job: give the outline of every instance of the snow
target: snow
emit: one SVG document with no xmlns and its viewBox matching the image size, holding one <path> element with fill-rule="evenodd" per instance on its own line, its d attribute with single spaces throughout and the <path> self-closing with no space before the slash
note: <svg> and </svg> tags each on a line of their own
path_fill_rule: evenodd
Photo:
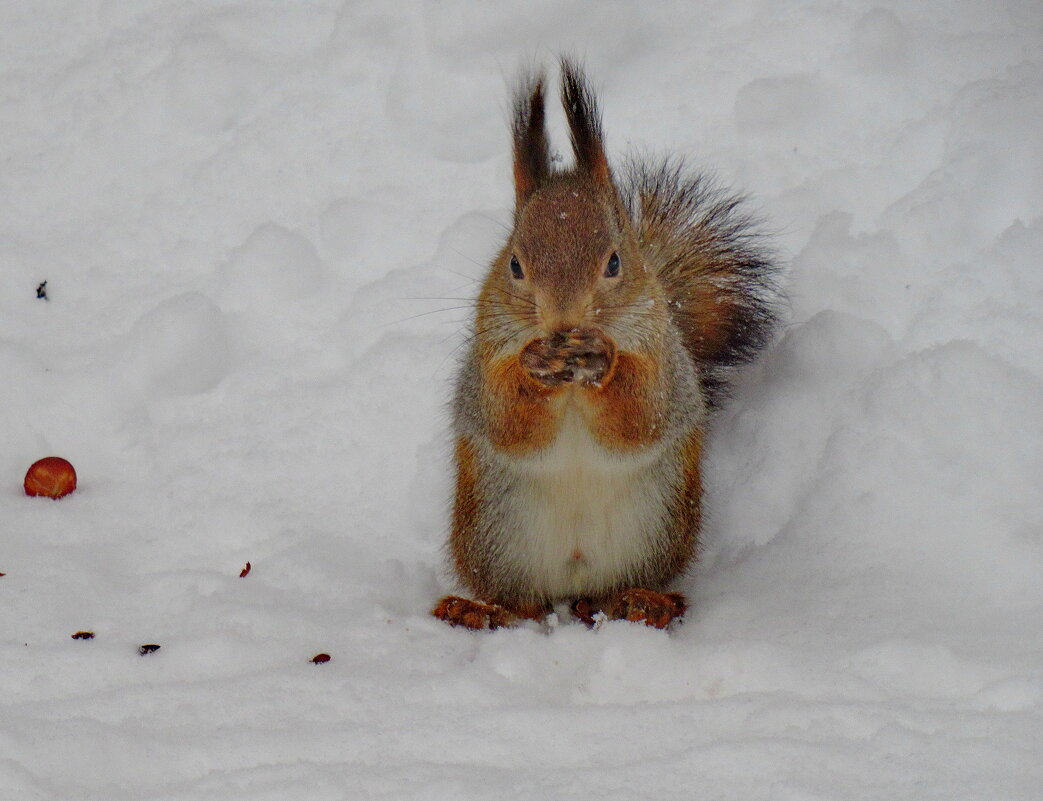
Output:
<svg viewBox="0 0 1043 801">
<path fill-rule="evenodd" d="M 9 799 L 729 799 L 1038 799 L 1043 782 L 1043 313 L 1043 19 L 1035 1 L 658 4 L 287 3 L 49 2 L 0 6 L 0 521 L 0 785 Z M 679 585 L 693 603 L 685 623 L 668 634 L 619 621 L 592 631 L 567 618 L 479 635 L 449 628 L 426 613 L 452 587 L 441 553 L 449 492 L 446 400 L 476 284 L 511 220 L 505 86 L 518 69 L 565 51 L 582 55 L 601 94 L 610 151 L 681 152 L 752 195 L 788 265 L 789 323 L 715 421 L 706 462 L 707 519 L 702 560 Z M 21 494 L 26 467 L 47 454 L 69 458 L 80 476 L 79 490 L 57 503 Z M 553 113 L 552 134 L 563 149 L 561 114 Z"/>
</svg>

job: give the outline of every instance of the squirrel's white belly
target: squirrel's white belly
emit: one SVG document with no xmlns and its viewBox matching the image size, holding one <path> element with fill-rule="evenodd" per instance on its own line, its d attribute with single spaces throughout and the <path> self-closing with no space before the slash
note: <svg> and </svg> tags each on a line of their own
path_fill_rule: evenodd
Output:
<svg viewBox="0 0 1043 801">
<path fill-rule="evenodd" d="M 667 503 L 661 481 L 655 481 L 656 465 L 662 451 L 657 446 L 622 456 L 608 451 L 594 441 L 578 411 L 571 408 L 566 412 L 558 438 L 547 450 L 515 466 L 515 481 L 510 511 L 511 521 L 504 555 L 524 575 L 529 576 L 535 594 L 563 598 L 593 596 L 629 581 L 649 559 L 650 548 L 660 530 Z"/>
</svg>

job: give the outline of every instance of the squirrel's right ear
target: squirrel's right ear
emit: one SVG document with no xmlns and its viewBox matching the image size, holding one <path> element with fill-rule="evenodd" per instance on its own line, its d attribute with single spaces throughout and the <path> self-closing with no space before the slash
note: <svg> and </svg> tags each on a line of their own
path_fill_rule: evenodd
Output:
<svg viewBox="0 0 1043 801">
<path fill-rule="evenodd" d="M 532 73 L 523 78 L 516 90 L 513 107 L 512 124 L 515 187 L 516 191 L 516 207 L 520 209 L 524 202 L 546 181 L 550 173 L 550 158 L 545 126 L 545 115 L 543 86 L 544 80 L 542 73 Z"/>
</svg>

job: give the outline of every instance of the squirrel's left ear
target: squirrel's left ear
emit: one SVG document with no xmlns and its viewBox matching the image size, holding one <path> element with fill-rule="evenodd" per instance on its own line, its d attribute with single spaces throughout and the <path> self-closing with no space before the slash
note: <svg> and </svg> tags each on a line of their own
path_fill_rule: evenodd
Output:
<svg viewBox="0 0 1043 801">
<path fill-rule="evenodd" d="M 542 72 L 525 75 L 515 90 L 512 119 L 514 174 L 516 194 L 516 208 L 520 210 L 525 201 L 548 179 L 550 172 L 550 157 L 545 128 L 545 116 Z"/>
<path fill-rule="evenodd" d="M 561 59 L 562 80 L 562 103 L 567 117 L 571 141 L 578 168 L 591 176 L 596 182 L 610 184 L 611 177 L 603 145 L 601 118 L 596 99 L 587 82 L 581 68 L 567 58 Z"/>
</svg>

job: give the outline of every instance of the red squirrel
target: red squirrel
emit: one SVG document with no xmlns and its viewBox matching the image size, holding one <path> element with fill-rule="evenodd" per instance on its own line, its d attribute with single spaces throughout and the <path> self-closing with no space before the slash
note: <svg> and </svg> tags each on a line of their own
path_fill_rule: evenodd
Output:
<svg viewBox="0 0 1043 801">
<path fill-rule="evenodd" d="M 554 166 L 545 129 L 544 78 L 537 74 L 523 78 L 515 93 L 512 118 L 515 201 L 513 229 L 492 263 L 477 300 L 472 337 L 457 380 L 453 413 L 455 492 L 448 552 L 457 577 L 474 599 L 449 595 L 431 613 L 448 623 L 474 628 L 494 628 L 546 615 L 555 603 L 569 603 L 574 614 L 591 624 L 598 613 L 663 628 L 686 612 L 685 596 L 665 589 L 694 558 L 700 529 L 702 453 L 709 411 L 722 400 L 731 368 L 752 359 L 771 339 L 778 319 L 777 268 L 759 246 L 760 237 L 737 197 L 717 189 L 705 176 L 687 173 L 681 160 L 632 161 L 616 173 L 606 159 L 598 103 L 580 67 L 562 58 L 561 94 L 576 163 L 566 170 Z"/>
</svg>

